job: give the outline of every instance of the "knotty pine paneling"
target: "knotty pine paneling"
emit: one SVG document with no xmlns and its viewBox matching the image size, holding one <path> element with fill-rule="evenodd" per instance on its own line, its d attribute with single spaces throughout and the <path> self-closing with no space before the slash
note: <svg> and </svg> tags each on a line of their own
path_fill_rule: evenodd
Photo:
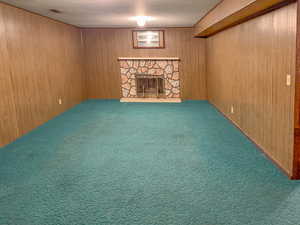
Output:
<svg viewBox="0 0 300 225">
<path fill-rule="evenodd" d="M 1 33 L 0 38 L 1 43 L 0 48 L 1 65 L 0 84 L 1 90 L 0 111 L 1 115 L 0 140 L 1 147 L 33 129 L 85 99 L 85 90 L 81 56 L 81 43 L 80 30 L 74 27 L 40 16 L 0 3 L 0 29 Z M 58 105 L 58 98 L 62 98 L 63 104 Z"/>
<path fill-rule="evenodd" d="M 295 90 L 294 81 L 295 74 L 296 32 L 296 4 L 294 3 L 256 18 L 217 34 L 207 39 L 207 68 L 208 90 L 208 99 L 212 103 L 238 126 L 252 139 L 278 164 L 292 177 L 293 167 L 293 139 L 294 117 L 294 94 Z M 287 74 L 292 75 L 292 86 L 286 86 L 286 78 Z M 231 115 L 231 106 L 234 106 L 234 113 Z"/>
<path fill-rule="evenodd" d="M 120 99 L 120 71 L 118 57 L 178 57 L 181 59 L 180 66 L 180 72 L 182 88 L 182 97 L 185 99 L 206 99 L 206 81 L 205 72 L 206 68 L 205 61 L 205 40 L 192 38 L 193 28 L 169 28 L 165 30 L 166 49 L 133 49 L 132 42 L 132 29 L 83 29 L 85 46 L 86 47 L 85 56 L 86 71 L 88 83 L 88 98 L 100 98 L 107 99 L 111 98 Z"/>
</svg>

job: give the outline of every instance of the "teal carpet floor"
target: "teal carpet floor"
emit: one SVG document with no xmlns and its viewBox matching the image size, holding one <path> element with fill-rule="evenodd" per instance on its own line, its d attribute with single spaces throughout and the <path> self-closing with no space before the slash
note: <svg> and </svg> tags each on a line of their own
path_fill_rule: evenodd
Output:
<svg viewBox="0 0 300 225">
<path fill-rule="evenodd" d="M 122 103 L 115 101 L 90 100 L 79 105 L 4 148 L 0 149 L 0 225 L 249 225 L 300 225 L 300 181 L 291 181 L 266 159 L 256 147 L 208 103 L 204 101 L 188 101 L 181 104 L 156 104 Z"/>
</svg>

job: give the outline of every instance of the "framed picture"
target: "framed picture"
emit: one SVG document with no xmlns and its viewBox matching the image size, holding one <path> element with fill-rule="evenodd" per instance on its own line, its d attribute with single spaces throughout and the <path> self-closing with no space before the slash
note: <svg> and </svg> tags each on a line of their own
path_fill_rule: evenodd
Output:
<svg viewBox="0 0 300 225">
<path fill-rule="evenodd" d="M 165 30 L 135 30 L 132 32 L 133 42 L 133 48 L 156 49 L 159 48 L 165 48 L 164 31 Z"/>
</svg>

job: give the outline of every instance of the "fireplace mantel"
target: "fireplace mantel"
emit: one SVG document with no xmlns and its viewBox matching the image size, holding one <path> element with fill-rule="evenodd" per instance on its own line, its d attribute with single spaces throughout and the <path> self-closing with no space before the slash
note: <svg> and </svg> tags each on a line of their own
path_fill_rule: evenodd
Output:
<svg viewBox="0 0 300 225">
<path fill-rule="evenodd" d="M 147 60 L 154 61 L 180 61 L 180 58 L 176 57 L 119 57 L 118 59 L 119 61 L 128 60 L 138 60 L 149 61 Z"/>
</svg>

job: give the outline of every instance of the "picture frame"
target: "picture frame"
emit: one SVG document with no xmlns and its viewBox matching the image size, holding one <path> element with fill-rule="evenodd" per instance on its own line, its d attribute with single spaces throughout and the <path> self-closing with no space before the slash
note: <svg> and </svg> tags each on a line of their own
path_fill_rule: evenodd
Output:
<svg viewBox="0 0 300 225">
<path fill-rule="evenodd" d="M 158 49 L 165 48 L 165 34 L 164 30 L 133 30 L 132 33 L 133 48 L 138 49 Z"/>
</svg>

